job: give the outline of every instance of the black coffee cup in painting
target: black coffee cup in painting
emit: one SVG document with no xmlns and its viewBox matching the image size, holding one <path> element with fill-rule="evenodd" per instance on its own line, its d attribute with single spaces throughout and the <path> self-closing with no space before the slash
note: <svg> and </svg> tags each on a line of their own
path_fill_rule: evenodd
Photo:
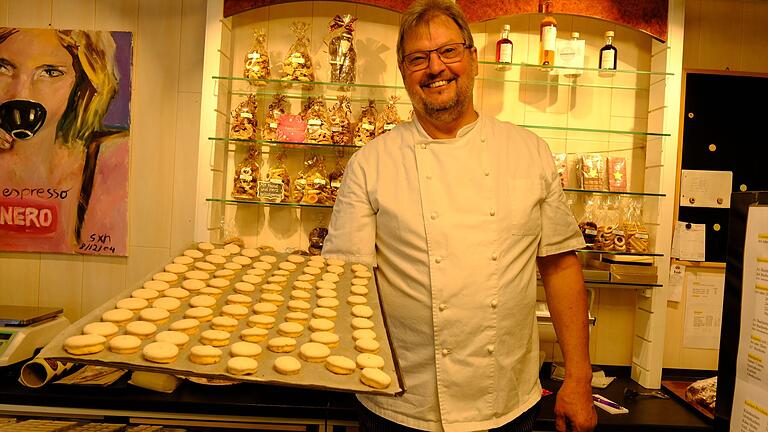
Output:
<svg viewBox="0 0 768 432">
<path fill-rule="evenodd" d="M 0 104 L 0 127 L 11 135 L 16 139 L 25 140 L 30 138 L 41 128 L 45 121 L 46 117 L 46 110 L 44 106 L 37 102 L 27 100 L 13 99 Z"/>
</svg>

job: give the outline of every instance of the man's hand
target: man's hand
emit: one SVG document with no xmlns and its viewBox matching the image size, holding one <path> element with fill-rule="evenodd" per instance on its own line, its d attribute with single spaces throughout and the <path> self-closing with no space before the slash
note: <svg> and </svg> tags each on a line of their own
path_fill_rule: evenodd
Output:
<svg viewBox="0 0 768 432">
<path fill-rule="evenodd" d="M 592 399 L 592 391 L 590 383 L 585 383 L 570 381 L 566 379 L 557 394 L 555 408 L 555 424 L 557 432 L 592 432 L 597 422 L 597 416 Z"/>
<path fill-rule="evenodd" d="M 0 128 L 0 151 L 10 150 L 13 146 L 13 137 L 4 130 Z"/>
</svg>

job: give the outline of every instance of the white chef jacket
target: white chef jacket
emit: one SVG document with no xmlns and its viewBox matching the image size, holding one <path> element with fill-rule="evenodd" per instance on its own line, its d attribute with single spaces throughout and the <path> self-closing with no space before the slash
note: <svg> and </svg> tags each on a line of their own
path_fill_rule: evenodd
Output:
<svg viewBox="0 0 768 432">
<path fill-rule="evenodd" d="M 350 159 L 343 178 L 323 250 L 325 256 L 376 265 L 382 305 L 390 331 L 391 342 L 401 365 L 406 392 L 400 397 L 357 395 L 364 405 L 379 416 L 416 429 L 454 431 L 487 429 L 501 426 L 528 410 L 540 399 L 538 335 L 534 310 L 536 293 L 535 258 L 583 247 L 583 239 L 564 197 L 549 147 L 543 140 L 523 128 L 482 115 L 452 139 L 431 139 L 416 120 L 402 124 L 358 150 Z"/>
</svg>

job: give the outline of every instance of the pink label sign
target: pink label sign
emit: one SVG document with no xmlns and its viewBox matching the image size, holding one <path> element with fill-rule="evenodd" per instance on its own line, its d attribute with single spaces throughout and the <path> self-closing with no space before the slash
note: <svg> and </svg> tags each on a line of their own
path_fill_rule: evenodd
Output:
<svg viewBox="0 0 768 432">
<path fill-rule="evenodd" d="M 57 208 L 50 204 L 42 203 L 37 201 L 10 199 L 0 199 L 0 232 L 9 232 L 33 234 L 49 234 L 57 230 L 58 216 Z"/>
</svg>

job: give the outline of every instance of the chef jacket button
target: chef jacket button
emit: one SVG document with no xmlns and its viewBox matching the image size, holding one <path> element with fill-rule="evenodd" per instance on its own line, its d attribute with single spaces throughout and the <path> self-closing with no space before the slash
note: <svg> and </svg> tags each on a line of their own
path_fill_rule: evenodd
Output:
<svg viewBox="0 0 768 432">
<path fill-rule="evenodd" d="M 438 213 L 436 212 L 432 212 L 430 216 L 430 217 L 432 220 L 436 220 L 438 217 Z"/>
<path fill-rule="evenodd" d="M 441 264 L 442 258 L 438 256 L 438 257 L 435 258 L 435 263 L 439 264 L 440 262 Z"/>
<path fill-rule="evenodd" d="M 489 176 L 490 175 L 490 171 L 486 169 L 485 171 L 484 169 L 484 174 L 485 176 Z"/>
<path fill-rule="evenodd" d="M 432 179 L 432 175 L 430 174 L 428 174 L 424 177 L 428 180 L 431 180 Z"/>
<path fill-rule="evenodd" d="M 485 137 L 481 137 L 480 140 L 483 144 L 484 143 L 486 142 L 486 138 Z"/>
<path fill-rule="evenodd" d="M 498 301 L 497 299 L 493 299 L 490 303 L 491 306 L 494 310 L 498 305 Z"/>
<path fill-rule="evenodd" d="M 496 212 L 495 209 L 491 208 L 489 212 L 490 216 L 495 216 Z"/>
<path fill-rule="evenodd" d="M 421 144 L 421 148 L 423 149 L 427 149 L 428 145 L 426 144 Z"/>
<path fill-rule="evenodd" d="M 441 352 L 442 356 L 447 356 L 449 353 L 450 352 L 449 349 L 445 348 L 443 348 Z"/>
<path fill-rule="evenodd" d="M 495 346 L 491 344 L 487 346 L 487 350 L 489 354 L 493 354 L 495 350 Z"/>
<path fill-rule="evenodd" d="M 443 303 L 438 306 L 438 308 L 441 312 L 442 311 L 446 310 L 448 306 L 448 305 Z"/>
<path fill-rule="evenodd" d="M 494 262 L 495 261 L 498 259 L 498 255 L 497 253 L 493 253 L 491 256 L 491 258 Z"/>
</svg>

